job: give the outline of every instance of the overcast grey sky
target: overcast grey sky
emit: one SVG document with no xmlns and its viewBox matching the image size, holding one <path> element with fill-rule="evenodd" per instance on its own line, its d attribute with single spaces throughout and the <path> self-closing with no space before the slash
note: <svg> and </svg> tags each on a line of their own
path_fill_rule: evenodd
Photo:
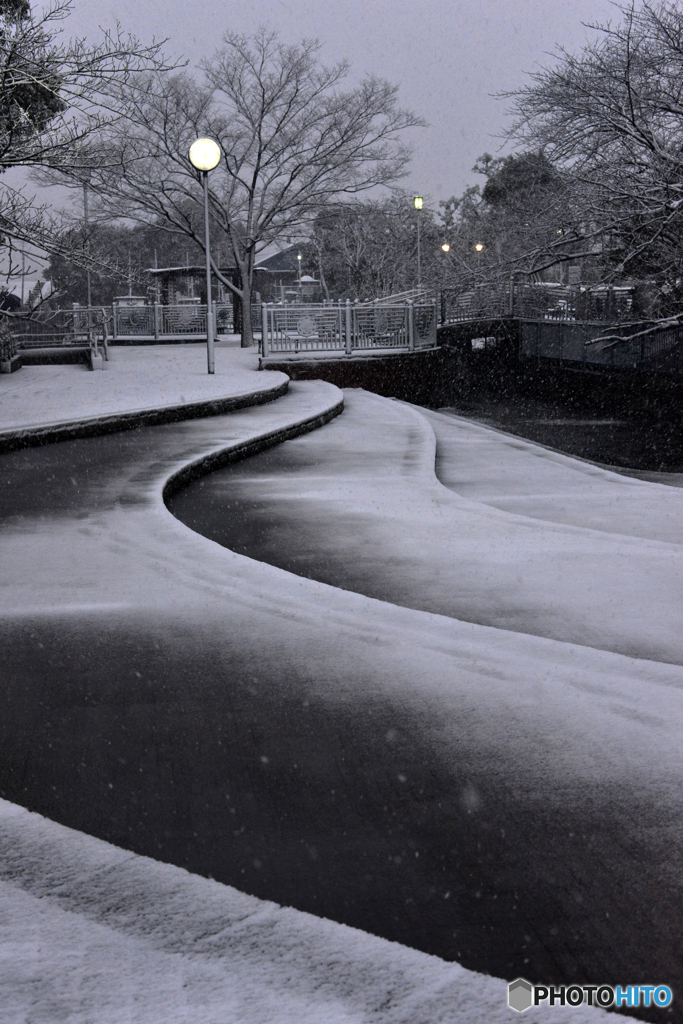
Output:
<svg viewBox="0 0 683 1024">
<path fill-rule="evenodd" d="M 98 26 L 112 27 L 115 21 L 144 39 L 169 37 L 168 51 L 196 61 L 214 51 L 226 29 L 248 33 L 264 22 L 279 30 L 286 41 L 295 42 L 303 36 L 319 38 L 324 44 L 323 57 L 330 63 L 346 56 L 352 62 L 354 74 L 376 73 L 400 85 L 400 102 L 426 117 L 431 127 L 414 132 L 415 154 L 405 186 L 423 193 L 434 201 L 458 193 L 478 179 L 470 171 L 476 158 L 485 151 L 495 152 L 500 143 L 494 137 L 505 122 L 505 103 L 489 95 L 521 85 L 525 72 L 545 61 L 557 43 L 577 50 L 590 35 L 580 22 L 603 21 L 618 14 L 607 0 L 393 0 L 338 0 L 333 4 L 320 0 L 244 0 L 226 4 L 217 0 L 74 0 L 74 12 L 64 26 L 69 35 L 97 36 Z"/>
</svg>

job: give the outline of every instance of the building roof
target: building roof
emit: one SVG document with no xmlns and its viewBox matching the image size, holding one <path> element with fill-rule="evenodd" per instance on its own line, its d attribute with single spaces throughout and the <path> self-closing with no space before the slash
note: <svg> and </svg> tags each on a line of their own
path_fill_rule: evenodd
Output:
<svg viewBox="0 0 683 1024">
<path fill-rule="evenodd" d="M 158 268 L 146 268 L 145 272 L 155 275 L 160 275 L 164 274 L 169 275 L 191 275 L 202 274 L 206 272 L 206 265 L 185 265 L 185 266 Z M 229 268 L 221 267 L 220 270 L 223 273 L 230 272 L 235 268 Z"/>
<path fill-rule="evenodd" d="M 254 268 L 278 273 L 287 272 L 298 272 L 298 265 L 297 256 L 300 249 L 296 246 L 290 246 L 265 258 L 258 258 Z"/>
</svg>

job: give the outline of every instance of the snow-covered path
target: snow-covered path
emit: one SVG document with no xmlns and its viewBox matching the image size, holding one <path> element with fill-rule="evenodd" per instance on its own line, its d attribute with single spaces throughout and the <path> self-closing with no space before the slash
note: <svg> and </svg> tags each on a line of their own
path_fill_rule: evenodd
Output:
<svg viewBox="0 0 683 1024">
<path fill-rule="evenodd" d="M 314 1024 L 503 1024 L 510 1019 L 504 982 L 301 912 L 267 903 L 169 865 L 136 856 L 0 801 L 0 906 L 0 989 L 3 1024 L 74 1022 L 78 1024 Z M 558 1024 L 605 1024 L 603 1010 L 554 1008 L 551 1019 Z M 550 1019 L 547 1009 L 531 1009 L 524 1018 L 536 1024 Z"/>
<path fill-rule="evenodd" d="M 582 527 L 622 535 L 679 544 L 683 543 L 683 490 L 612 472 L 454 415 L 419 409 L 435 431 L 437 442 L 436 472 L 440 481 L 459 495 L 504 511 L 548 522 Z M 651 474 L 665 479 L 667 474 Z"/>
<path fill-rule="evenodd" d="M 161 345 L 111 348 L 103 370 L 92 372 L 84 365 L 41 365 L 25 367 L 12 375 L 0 375 L 0 442 L 15 433 L 142 412 L 185 407 L 194 403 L 206 403 L 255 392 L 259 389 L 274 389 L 286 382 L 286 375 L 277 372 L 263 373 L 258 372 L 258 356 L 254 349 L 238 349 L 223 342 L 216 345 L 214 375 L 207 374 L 206 349 L 202 344 Z"/>
<path fill-rule="evenodd" d="M 622 637 L 610 616 L 597 617 L 594 647 L 538 634 L 522 601 L 517 632 L 379 600 L 297 576 L 217 546 L 170 517 L 159 496 L 167 477 L 188 461 L 333 406 L 339 398 L 330 386 L 300 383 L 276 404 L 223 417 L 62 444 L 2 457 L 6 501 L 0 598 L 7 687 L 0 748 L 5 796 L 83 831 L 235 885 L 240 889 L 366 928 L 508 978 L 680 984 L 683 671 L 679 665 L 615 654 Z M 316 554 L 327 529 L 329 556 L 370 577 L 382 560 L 399 558 L 391 585 L 417 587 L 408 570 L 423 559 L 422 590 L 457 588 L 467 539 L 472 583 L 495 570 L 491 532 L 509 530 L 522 568 L 549 557 L 553 546 L 536 543 L 543 524 L 459 497 L 434 480 L 434 439 L 423 416 L 397 403 L 352 393 L 343 417 L 280 450 L 295 486 L 270 471 L 259 487 L 271 510 L 261 520 L 252 501 L 250 531 L 281 529 L 272 516 L 298 523 L 302 553 Z M 349 984 L 347 968 L 331 953 L 338 987 L 312 997 L 310 1020 L 495 1021 L 495 1010 L 430 1001 L 417 981 L 392 1004 Z M 678 546 L 556 525 L 548 529 L 575 557 L 566 564 L 576 575 L 582 537 L 593 556 L 631 544 L 637 573 L 646 565 L 671 587 L 674 577 L 661 553 L 678 558 Z M 644 607 L 637 638 L 665 657 L 676 646 L 669 618 L 662 632 Z M 248 463 L 221 487 L 224 515 L 241 515 Z M 35 894 L 41 887 L 10 859 L 5 880 L 13 892 Z M 111 906 L 123 893 L 114 879 L 92 918 L 117 932 Z M 63 1018 L 86 1022 L 77 987 L 64 991 Z M 268 970 L 273 947 L 258 946 L 249 977 Z M 632 587 L 623 610 L 658 595 Z M 61 883 L 53 879 L 42 906 L 59 905 Z M 434 568 L 433 552 L 447 535 L 443 564 Z M 265 992 L 258 1020 L 269 1020 L 271 995 Z M 434 968 L 429 993 L 450 980 Z M 522 571 L 507 600 L 524 593 Z M 144 918 L 131 930 L 149 943 Z M 284 999 L 279 1022 L 297 1016 Z M 25 984 L 15 1004 L 24 1007 L 32 989 Z M 563 608 L 572 611 L 577 600 L 565 592 Z M 89 970 L 75 953 L 77 978 Z M 543 584 L 554 601 L 554 575 Z M 409 549 L 403 562 L 396 538 Z M 172 1000 L 165 988 L 157 1006 Z"/>
<path fill-rule="evenodd" d="M 245 552 L 296 572 L 376 598 L 464 620 L 659 661 L 683 663 L 683 545 L 683 491 L 619 476 L 480 428 L 441 418 L 440 449 L 452 490 L 441 485 L 434 475 L 435 437 L 423 413 L 364 392 L 347 392 L 345 415 L 321 431 L 273 451 L 180 495 L 172 507 L 185 521 L 206 533 L 201 521 L 208 491 L 215 509 L 208 535 L 234 548 L 246 523 Z M 495 498 L 460 496 L 460 475 L 482 481 L 469 489 L 484 491 L 490 462 Z M 528 455 L 524 466 L 506 465 L 507 449 Z M 239 502 L 241 517 L 221 515 L 222 501 Z M 514 481 L 523 481 L 528 468 L 531 494 L 514 495 Z M 515 513 L 492 506 L 497 501 L 519 505 Z M 544 516 L 549 505 L 555 514 Z"/>
</svg>

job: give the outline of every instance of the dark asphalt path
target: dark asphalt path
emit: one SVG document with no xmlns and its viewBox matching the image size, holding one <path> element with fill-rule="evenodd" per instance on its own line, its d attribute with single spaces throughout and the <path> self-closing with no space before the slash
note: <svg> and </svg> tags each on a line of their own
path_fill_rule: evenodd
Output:
<svg viewBox="0 0 683 1024">
<path fill-rule="evenodd" d="M 308 620 L 291 578 L 271 576 L 275 605 L 290 592 L 290 607 L 272 614 L 239 579 L 234 591 L 244 599 L 226 611 L 227 597 L 200 590 L 211 571 L 251 573 L 251 563 L 224 561 L 204 542 L 188 540 L 200 597 L 153 564 L 161 579 L 153 593 L 145 576 L 137 605 L 121 602 L 122 536 L 110 524 L 147 512 L 150 491 L 180 458 L 192 457 L 236 421 L 200 421 L 60 444 L 1 457 L 4 543 L 76 529 L 108 541 L 109 571 L 100 573 L 102 605 L 34 601 L 2 619 L 4 713 L 0 722 L 0 795 L 77 829 L 284 904 L 332 918 L 497 976 L 549 981 L 668 982 L 681 987 L 679 861 L 671 855 L 675 779 L 667 768 L 646 776 L 603 777 L 588 766 L 582 783 L 568 772 L 564 786 L 552 779 L 563 758 L 528 710 L 512 730 L 490 735 L 502 692 L 483 662 L 479 690 L 448 667 L 450 625 L 409 610 L 384 611 L 375 603 L 311 588 L 324 620 Z M 38 563 L 27 567 L 33 589 L 58 593 L 51 570 Z M 345 603 L 366 611 L 367 633 L 343 624 Z M 380 612 L 405 630 L 403 643 L 382 634 Z M 251 508 L 229 508 L 231 521 L 252 524 Z M 185 556 L 183 527 L 175 526 L 178 546 L 177 560 Z M 409 633 L 424 621 L 424 646 Z M 534 648 L 540 660 L 552 642 L 539 640 Z M 74 558 L 73 579 L 86 571 Z M 597 652 L 610 667 L 617 656 Z M 579 650 L 575 678 L 584 671 Z M 175 600 L 161 599 L 175 585 Z"/>
<path fill-rule="evenodd" d="M 348 392 L 345 415 L 322 430 L 200 481 L 174 498 L 169 507 L 187 525 L 222 545 L 304 577 L 392 603 L 466 621 L 683 666 L 681 615 L 683 604 L 683 495 L 678 489 L 655 487 L 536 449 L 547 459 L 529 456 L 530 444 L 432 413 L 441 434 L 435 456 L 452 481 L 447 491 L 434 477 L 435 438 L 429 423 L 413 409 L 360 392 Z M 490 478 L 495 498 L 480 497 L 470 481 Z M 523 482 L 520 495 L 510 478 L 516 469 Z M 448 467 L 443 450 L 450 442 L 453 456 Z M 461 481 L 469 484 L 463 497 L 457 492 Z"/>
</svg>

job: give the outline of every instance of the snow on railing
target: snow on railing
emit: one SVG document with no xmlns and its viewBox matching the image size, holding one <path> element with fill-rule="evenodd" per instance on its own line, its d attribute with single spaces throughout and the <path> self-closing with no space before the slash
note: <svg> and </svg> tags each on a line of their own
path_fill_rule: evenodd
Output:
<svg viewBox="0 0 683 1024">
<path fill-rule="evenodd" d="M 66 346 L 86 343 L 93 330 L 106 323 L 109 341 L 159 341 L 202 340 L 206 338 L 206 305 L 191 303 L 168 305 L 157 304 L 129 305 L 116 303 L 112 306 L 96 307 L 75 307 L 71 309 L 36 313 L 29 319 L 16 321 L 16 329 L 13 333 L 20 348 L 35 348 L 41 346 Z M 231 333 L 233 326 L 232 303 L 214 303 L 213 307 L 218 333 Z"/>
<path fill-rule="evenodd" d="M 634 286 L 605 285 L 579 286 L 549 282 L 525 283 L 511 280 L 443 289 L 441 293 L 441 320 L 443 324 L 461 322 L 474 319 L 494 319 L 509 317 L 563 321 L 603 321 L 614 322 L 632 316 Z"/>
<path fill-rule="evenodd" d="M 345 303 L 305 304 L 290 305 L 262 304 L 262 353 L 264 357 L 283 354 L 318 353 L 336 353 L 348 355 L 381 351 L 412 351 L 436 346 L 437 311 L 435 300 L 416 303 L 410 300 L 401 303 L 385 304 L 380 301 L 373 303 L 352 303 L 348 299 Z"/>
<path fill-rule="evenodd" d="M 567 363 L 638 370 L 647 370 L 683 376 L 683 325 L 661 326 L 655 323 L 635 323 L 607 326 L 599 321 L 592 322 L 552 322 L 539 319 L 521 321 L 519 357 L 561 361 Z"/>
</svg>

